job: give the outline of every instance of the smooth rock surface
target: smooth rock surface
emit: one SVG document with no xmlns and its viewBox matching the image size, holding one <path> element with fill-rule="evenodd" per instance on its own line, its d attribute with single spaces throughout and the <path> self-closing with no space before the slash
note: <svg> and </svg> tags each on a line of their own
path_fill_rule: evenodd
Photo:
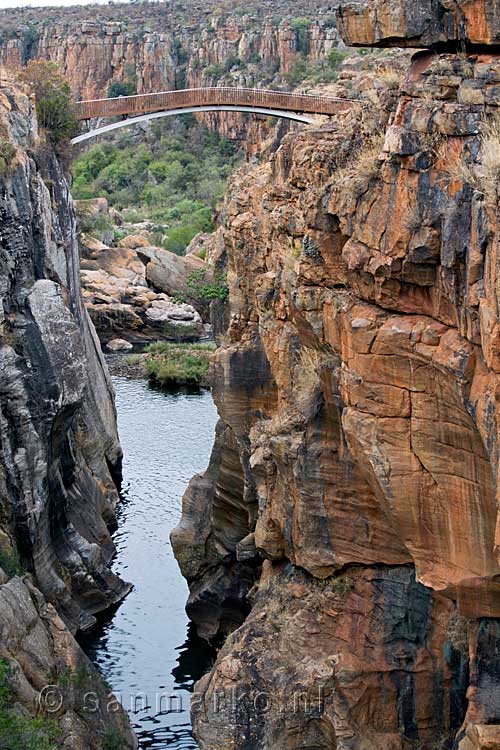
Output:
<svg viewBox="0 0 500 750">
<path fill-rule="evenodd" d="M 3 72 L 0 93 L 0 129 L 17 151 L 0 178 L 0 540 L 0 655 L 13 671 L 14 698 L 30 716 L 44 716 L 45 705 L 38 697 L 45 686 L 53 685 L 63 704 L 52 716 L 60 730 L 63 750 L 101 750 L 107 731 L 117 734 L 124 749 L 137 747 L 125 714 L 117 704 L 115 712 L 108 712 L 108 690 L 75 641 L 71 632 L 94 625 L 96 613 L 121 600 L 131 586 L 112 573 L 109 565 L 115 550 L 108 527 L 115 519 L 122 455 L 117 434 L 113 390 L 95 331 L 81 299 L 75 217 L 65 175 L 52 150 L 39 138 L 31 97 Z M 96 695 L 97 711 L 86 715 L 83 706 L 83 688 Z M 68 688 L 58 694 L 61 685 L 74 685 L 77 673 L 82 679 L 79 690 Z"/>
</svg>

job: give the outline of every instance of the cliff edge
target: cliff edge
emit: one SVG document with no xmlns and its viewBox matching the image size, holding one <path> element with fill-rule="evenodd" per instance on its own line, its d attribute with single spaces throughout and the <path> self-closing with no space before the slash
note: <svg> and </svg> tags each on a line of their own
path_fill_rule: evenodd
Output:
<svg viewBox="0 0 500 750">
<path fill-rule="evenodd" d="M 340 10 L 340 27 L 349 43 L 420 46 L 466 41 L 461 52 L 417 52 L 394 102 L 381 98 L 362 114 L 342 116 L 328 126 L 288 135 L 269 162 L 234 180 L 225 208 L 225 228 L 218 233 L 220 259 L 227 264 L 231 321 L 213 365 L 214 393 L 221 419 L 210 470 L 194 480 L 185 496 L 183 517 L 171 540 L 191 590 L 187 610 L 205 637 L 228 636 L 211 673 L 198 682 L 192 713 L 200 748 L 386 750 L 453 748 L 483 750 L 500 747 L 500 566 L 498 554 L 498 186 L 500 171 L 500 128 L 497 110 L 500 60 L 496 53 L 496 3 L 472 2 L 411 4 L 403 2 L 349 3 Z"/>
</svg>

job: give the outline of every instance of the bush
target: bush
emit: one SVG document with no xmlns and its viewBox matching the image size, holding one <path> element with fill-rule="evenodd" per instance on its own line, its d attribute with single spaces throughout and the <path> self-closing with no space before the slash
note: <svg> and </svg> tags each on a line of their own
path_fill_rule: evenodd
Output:
<svg viewBox="0 0 500 750">
<path fill-rule="evenodd" d="M 228 73 L 235 68 L 239 69 L 245 66 L 243 62 L 238 56 L 234 55 L 229 55 L 226 59 L 224 63 L 224 73 Z"/>
<path fill-rule="evenodd" d="M 327 57 L 328 64 L 332 70 L 337 70 L 341 67 L 342 63 L 346 57 L 346 53 L 341 51 L 336 48 L 332 48 Z"/>
<path fill-rule="evenodd" d="M 41 717 L 33 718 L 15 713 L 12 711 L 15 700 L 15 694 L 12 687 L 12 673 L 9 663 L 2 659 L 0 663 L 0 747 L 4 750 L 56 750 L 56 744 L 60 733 L 56 724 L 53 720 Z"/>
<path fill-rule="evenodd" d="M 126 741 L 124 737 L 117 729 L 113 728 L 106 729 L 103 739 L 103 750 L 123 750 Z"/>
<path fill-rule="evenodd" d="M 229 295 L 229 290 L 225 276 L 222 274 L 216 274 L 213 282 L 206 282 L 206 269 L 200 269 L 191 273 L 187 278 L 186 283 L 191 297 L 195 303 L 201 307 L 205 304 L 213 300 L 217 300 L 226 301 Z"/>
<path fill-rule="evenodd" d="M 0 176 L 4 176 L 8 174 L 13 161 L 16 155 L 16 149 L 10 142 L 6 140 L 0 139 Z"/>
<path fill-rule="evenodd" d="M 284 76 L 288 84 L 295 87 L 307 80 L 316 83 L 328 83 L 336 81 L 338 76 L 338 71 L 345 57 L 344 53 L 334 49 L 330 53 L 326 59 L 315 61 L 311 61 L 303 57 L 299 58 L 290 72 Z"/>
<path fill-rule="evenodd" d="M 296 49 L 306 56 L 309 52 L 310 47 L 309 30 L 312 22 L 310 18 L 302 17 L 292 19 L 290 26 L 296 33 Z"/>
<path fill-rule="evenodd" d="M 22 569 L 17 552 L 13 550 L 0 550 L 0 567 L 10 579 L 11 578 L 22 573 Z"/>
<path fill-rule="evenodd" d="M 146 348 L 148 355 L 146 362 L 147 372 L 153 381 L 165 386 L 180 385 L 193 385 L 204 386 L 208 385 L 208 376 L 210 360 L 214 345 L 194 344 L 175 344 L 162 342 L 153 344 Z"/>
<path fill-rule="evenodd" d="M 115 81 L 108 86 L 107 98 L 115 98 L 125 96 L 132 96 L 137 94 L 137 86 L 135 82 L 131 81 Z"/>
<path fill-rule="evenodd" d="M 199 232 L 191 225 L 186 224 L 176 227 L 168 231 L 168 237 L 166 243 L 166 249 L 173 253 L 180 256 L 184 254 L 186 249 L 190 243 Z"/>
<path fill-rule="evenodd" d="M 125 135 L 112 144 L 94 145 L 80 156 L 74 166 L 73 194 L 77 199 L 101 196 L 107 197 L 111 205 L 121 208 L 147 206 L 153 214 L 159 209 L 166 212 L 184 199 L 199 202 L 200 206 L 214 208 L 224 193 L 227 178 L 240 160 L 233 146 L 195 121 L 187 124 L 183 123 L 176 125 L 173 135 L 174 125 L 152 123 L 152 137 L 139 145 Z"/>
<path fill-rule="evenodd" d="M 39 125 L 45 129 L 50 140 L 55 145 L 60 145 L 68 141 L 77 134 L 79 128 L 75 113 L 75 107 L 70 85 L 59 72 L 57 67 L 54 63 L 40 60 L 31 60 L 19 74 L 20 78 L 32 87 L 35 97 L 37 114 Z"/>
<path fill-rule="evenodd" d="M 167 240 L 165 244 L 166 249 L 179 255 L 183 255 L 187 247 L 197 234 L 201 232 L 211 232 L 214 228 L 214 224 L 211 210 L 207 207 L 202 207 L 192 213 L 189 218 L 186 215 L 182 216 L 180 225 L 171 229 L 167 229 Z"/>
<path fill-rule="evenodd" d="M 205 69 L 205 73 L 206 77 L 218 79 L 222 78 L 226 72 L 224 64 L 212 64 Z"/>
<path fill-rule="evenodd" d="M 113 223 L 107 214 L 103 213 L 96 213 L 81 206 L 79 206 L 77 211 L 78 227 L 80 231 L 104 242 L 110 236 L 115 234 Z"/>
</svg>

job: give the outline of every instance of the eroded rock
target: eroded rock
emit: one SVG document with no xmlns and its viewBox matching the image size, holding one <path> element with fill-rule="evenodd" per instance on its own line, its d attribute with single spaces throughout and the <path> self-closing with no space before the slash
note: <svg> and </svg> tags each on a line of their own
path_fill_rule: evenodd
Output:
<svg viewBox="0 0 500 750">
<path fill-rule="evenodd" d="M 99 698 L 96 712 L 85 715 L 82 695 L 64 695 L 61 709 L 51 716 L 61 731 L 61 748 L 83 750 L 101 750 L 107 730 L 114 732 L 125 749 L 137 747 L 125 714 L 117 704 L 114 713 L 106 711 L 108 690 L 75 641 L 71 633 L 95 624 L 95 614 L 118 602 L 131 588 L 109 568 L 115 550 L 108 527 L 115 521 L 122 456 L 117 434 L 113 390 L 95 331 L 84 308 L 80 292 L 78 248 L 74 212 L 66 179 L 54 154 L 38 136 L 32 99 L 3 72 L 0 96 L 0 129 L 15 148 L 15 155 L 0 177 L 0 444 L 0 656 L 13 671 L 14 700 L 26 715 L 45 717 L 45 705 L 39 695 L 46 685 L 58 686 L 81 669 L 85 671 L 85 687 Z"/>
<path fill-rule="evenodd" d="M 202 527 L 194 568 L 182 564 L 190 586 L 190 602 L 212 602 L 207 620 L 200 605 L 188 611 L 205 636 L 216 632 L 215 614 L 224 619 L 224 602 L 236 583 L 226 572 L 250 554 L 259 581 L 258 559 L 266 560 L 256 603 L 245 623 L 228 638 L 211 673 L 200 682 L 192 713 L 201 749 L 336 747 L 347 750 L 435 746 L 443 738 L 468 750 L 497 742 L 499 721 L 497 670 L 500 568 L 498 553 L 498 382 L 497 218 L 495 188 L 484 182 L 483 119 L 498 116 L 494 96 L 500 62 L 494 55 L 423 55 L 416 58 L 386 121 L 346 120 L 286 137 L 271 160 L 234 180 L 224 211 L 226 227 L 221 232 L 230 291 L 229 324 L 213 365 L 213 391 L 240 485 L 224 492 L 225 469 L 198 480 L 186 495 L 182 522 L 174 537 L 178 557 L 185 561 L 189 539 Z M 325 674 L 333 686 L 333 707 L 305 717 L 283 715 L 273 705 L 263 716 L 252 702 L 231 715 L 212 708 L 218 690 L 300 690 L 320 683 Z M 390 627 L 380 593 L 387 586 L 393 594 L 402 584 L 404 600 L 413 602 L 404 618 L 408 642 L 426 644 L 414 661 L 407 659 L 404 677 L 387 676 L 387 661 L 409 657 L 401 642 L 378 650 Z M 332 604 L 323 593 L 344 576 L 355 584 Z M 300 580 L 294 604 L 283 571 Z M 346 668 L 327 670 L 330 646 Z M 346 627 L 341 636 L 328 625 L 332 616 Z M 322 592 L 315 608 L 304 605 L 317 590 Z M 425 695 L 440 695 L 436 703 L 427 703 Z M 370 656 L 359 660 L 365 642 Z M 204 481 L 213 489 L 197 494 Z"/>
</svg>

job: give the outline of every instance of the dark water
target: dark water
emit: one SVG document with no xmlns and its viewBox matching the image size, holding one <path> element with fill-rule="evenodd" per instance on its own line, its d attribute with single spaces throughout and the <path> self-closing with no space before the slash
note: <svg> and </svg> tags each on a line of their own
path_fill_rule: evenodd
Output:
<svg viewBox="0 0 500 750">
<path fill-rule="evenodd" d="M 209 392 L 169 394 L 151 389 L 145 381 L 118 378 L 114 379 L 121 442 L 124 452 L 124 501 L 118 513 L 119 528 L 114 537 L 118 549 L 113 569 L 134 585 L 134 589 L 118 609 L 80 642 L 129 712 L 142 748 L 192 749 L 197 747 L 191 735 L 189 717 L 189 694 L 193 684 L 210 666 L 213 655 L 189 628 L 184 609 L 188 589 L 179 571 L 169 543 L 169 533 L 179 520 L 182 495 L 191 477 L 207 466 L 214 434 L 216 411 Z"/>
</svg>

